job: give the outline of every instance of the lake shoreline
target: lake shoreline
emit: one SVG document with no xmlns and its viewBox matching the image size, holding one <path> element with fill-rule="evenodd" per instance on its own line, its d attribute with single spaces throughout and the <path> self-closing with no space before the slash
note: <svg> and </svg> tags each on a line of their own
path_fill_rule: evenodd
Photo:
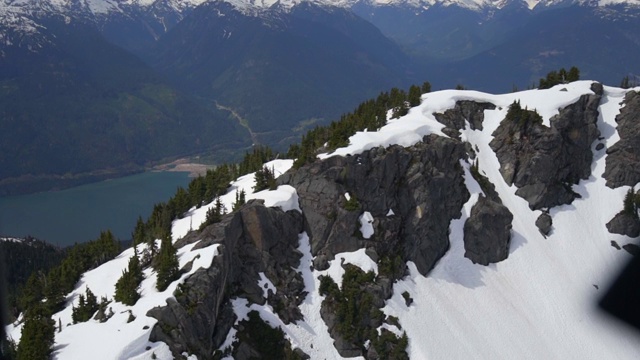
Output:
<svg viewBox="0 0 640 360">
<path fill-rule="evenodd" d="M 17 177 L 0 180 L 0 198 L 27 195 L 48 192 L 56 192 L 71 189 L 76 187 L 109 180 L 114 180 L 147 172 L 186 172 L 190 178 L 206 175 L 207 170 L 215 168 L 215 165 L 211 165 L 195 162 L 189 158 L 182 158 L 169 162 L 165 162 L 148 167 L 133 167 L 117 169 L 98 170 L 86 173 L 58 175 L 59 174 L 24 175 Z"/>
<path fill-rule="evenodd" d="M 157 165 L 152 167 L 149 171 L 158 172 L 188 172 L 190 177 L 192 178 L 206 175 L 207 170 L 215 168 L 215 165 L 210 165 L 199 163 L 194 162 L 190 159 L 186 158 L 182 158 L 171 162 Z"/>
</svg>

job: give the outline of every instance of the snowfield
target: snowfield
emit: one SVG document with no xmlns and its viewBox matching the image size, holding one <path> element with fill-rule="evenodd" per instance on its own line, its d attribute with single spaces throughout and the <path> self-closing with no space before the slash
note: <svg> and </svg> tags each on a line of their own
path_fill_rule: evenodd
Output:
<svg viewBox="0 0 640 360">
<path fill-rule="evenodd" d="M 594 158 L 591 177 L 572 188 L 582 196 L 571 204 L 552 208 L 553 228 L 548 238 L 542 237 L 534 222 L 541 212 L 530 210 L 526 201 L 515 195 L 516 188 L 505 183 L 499 172 L 500 164 L 488 144 L 512 101 L 519 100 L 523 108 L 536 109 L 546 124 L 561 108 L 574 102 L 583 94 L 590 94 L 591 81 L 580 81 L 546 90 L 533 90 L 501 95 L 494 95 L 473 91 L 446 90 L 422 95 L 422 104 L 410 110 L 406 116 L 392 120 L 378 132 L 360 132 L 351 137 L 349 145 L 319 158 L 360 153 L 374 147 L 395 144 L 411 146 L 430 133 L 446 136 L 432 114 L 452 108 L 457 100 L 487 101 L 496 105 L 496 110 L 485 110 L 484 130 L 462 130 L 462 139 L 476 147 L 481 171 L 495 186 L 504 204 L 514 215 L 510 254 L 506 260 L 488 266 L 476 265 L 464 256 L 463 225 L 482 191 L 469 172 L 470 163 L 462 162 L 470 198 L 463 208 L 461 218 L 450 223 L 451 248 L 426 277 L 420 275 L 413 263 L 407 263 L 411 274 L 394 284 L 394 293 L 382 310 L 386 314 L 398 317 L 402 329 L 387 325 L 383 326 L 398 334 L 406 332 L 409 338 L 408 353 L 412 359 L 637 359 L 640 353 L 639 335 L 597 311 L 596 304 L 619 269 L 631 257 L 627 252 L 617 250 L 609 244 L 613 239 L 622 245 L 633 241 L 625 236 L 609 234 L 604 226 L 622 207 L 622 201 L 628 188 L 609 189 L 603 178 L 607 148 L 619 140 L 615 120 L 627 90 L 605 87 L 598 124 L 603 139 L 593 143 Z M 71 325 L 71 306 L 88 286 L 97 297 L 113 297 L 116 283 L 134 250 L 129 248 L 113 260 L 84 274 L 74 291 L 67 296 L 68 306 L 53 317 L 63 325 L 55 340 L 54 359 L 129 359 L 172 358 L 167 344 L 148 342 L 149 334 L 156 320 L 145 316 L 150 308 L 163 305 L 187 274 L 163 292 L 155 290 L 155 275 L 147 268 L 141 288 L 141 298 L 132 308 L 112 301 L 114 316 L 104 323 L 93 321 Z M 269 305 L 259 306 L 239 297 L 231 301 L 239 321 L 246 318 L 249 311 L 256 310 L 265 321 L 282 329 L 294 348 L 300 348 L 314 359 L 341 359 L 320 316 L 322 298 L 318 292 L 320 275 L 330 276 L 341 287 L 344 263 L 354 264 L 366 271 L 378 271 L 376 263 L 362 250 L 338 254 L 325 272 L 314 270 L 308 235 L 302 232 L 299 237 L 299 251 L 303 255 L 298 270 L 302 275 L 308 295 L 300 306 L 305 321 L 285 325 Z M 282 185 L 276 190 L 253 193 L 254 175 L 250 174 L 237 179 L 221 199 L 227 209 L 231 209 L 237 191 L 245 190 L 248 199 L 264 199 L 265 205 L 300 211 L 296 189 Z M 200 267 L 207 268 L 217 254 L 217 245 L 194 251 L 192 244 L 179 249 L 180 267 L 194 259 L 192 273 Z M 173 222 L 173 240 L 177 240 L 202 223 L 212 203 L 187 212 L 184 218 Z M 373 235 L 372 216 L 366 211 L 360 216 L 361 232 L 366 237 Z M 276 160 L 266 164 L 279 175 L 292 167 L 293 160 Z M 21 324 L 8 326 L 9 335 L 17 341 L 20 336 Z M 260 274 L 259 286 L 276 290 L 265 274 Z M 231 330 L 221 350 L 235 340 L 235 330 Z M 408 307 L 402 295 L 406 290 L 414 300 Z M 605 149 L 595 151 L 596 143 L 604 143 Z M 130 312 L 136 319 L 127 324 Z"/>
</svg>

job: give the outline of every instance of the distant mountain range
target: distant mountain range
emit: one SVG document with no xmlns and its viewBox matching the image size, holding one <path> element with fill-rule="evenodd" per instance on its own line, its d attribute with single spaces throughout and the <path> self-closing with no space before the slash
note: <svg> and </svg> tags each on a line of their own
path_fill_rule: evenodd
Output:
<svg viewBox="0 0 640 360">
<path fill-rule="evenodd" d="M 462 85 L 469 88 L 498 92 L 527 87 L 551 70 L 574 65 L 581 69 L 583 78 L 596 78 L 616 86 L 626 74 L 639 72 L 636 59 L 640 58 L 640 0 L 625 1 L 202 1 L 20 0 L 0 3 L 0 102 L 3 111 L 0 126 L 0 168 L 0 194 L 46 188 L 55 183 L 73 183 L 135 171 L 153 161 L 199 153 L 233 152 L 259 142 L 283 149 L 311 127 L 336 119 L 361 101 L 391 87 L 406 87 L 414 82 L 430 81 L 436 89 Z"/>
</svg>

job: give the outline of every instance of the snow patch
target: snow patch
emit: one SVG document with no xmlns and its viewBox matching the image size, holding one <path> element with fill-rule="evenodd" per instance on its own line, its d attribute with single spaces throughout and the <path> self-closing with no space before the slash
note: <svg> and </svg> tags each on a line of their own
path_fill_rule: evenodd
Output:
<svg viewBox="0 0 640 360">
<path fill-rule="evenodd" d="M 263 199 L 266 207 L 280 207 L 284 211 L 294 210 L 301 211 L 298 202 L 298 197 L 294 188 L 288 185 L 281 185 L 277 189 L 272 191 L 266 190 L 254 193 L 255 179 L 255 173 L 251 173 L 240 177 L 230 184 L 226 194 L 219 198 L 227 213 L 231 211 L 236 198 L 236 193 L 245 191 L 246 201 L 253 199 Z M 215 200 L 210 203 L 197 208 L 194 207 L 185 213 L 183 218 L 174 220 L 172 226 L 172 237 L 174 242 L 183 237 L 190 231 L 197 230 L 206 219 L 206 214 L 209 209 L 215 206 Z M 273 170 L 276 177 L 281 175 L 290 169 L 293 165 L 293 160 L 287 159 L 282 160 L 274 160 L 263 164 Z"/>
<path fill-rule="evenodd" d="M 364 239 L 370 239 L 373 234 L 374 234 L 373 221 L 374 221 L 373 217 L 370 212 L 365 211 L 359 218 L 360 224 L 361 224 L 360 229 L 360 231 Z"/>
<path fill-rule="evenodd" d="M 334 260 L 329 261 L 330 267 L 326 270 L 317 273 L 320 275 L 330 276 L 337 285 L 341 288 L 342 284 L 342 278 L 345 272 L 343 265 L 346 264 L 351 264 L 357 266 L 365 272 L 373 271 L 377 276 L 378 272 L 378 266 L 366 253 L 365 249 L 360 249 L 353 252 L 345 252 L 336 254 Z"/>
<path fill-rule="evenodd" d="M 269 280 L 263 272 L 260 272 L 259 275 L 260 279 L 258 281 L 258 286 L 262 289 L 264 298 L 268 298 L 269 291 L 271 291 L 275 294 L 277 290 L 273 283 Z"/>
</svg>

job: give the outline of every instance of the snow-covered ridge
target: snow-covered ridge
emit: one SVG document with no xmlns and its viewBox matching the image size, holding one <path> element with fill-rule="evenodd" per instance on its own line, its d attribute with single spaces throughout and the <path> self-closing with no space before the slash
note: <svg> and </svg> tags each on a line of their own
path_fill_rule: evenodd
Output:
<svg viewBox="0 0 640 360">
<path fill-rule="evenodd" d="M 74 291 L 66 296 L 67 304 L 63 310 L 53 315 L 56 326 L 62 325 L 61 331 L 56 331 L 54 359 L 82 359 L 86 358 L 110 360 L 115 359 L 169 359 L 173 357 L 166 343 L 149 343 L 150 332 L 157 320 L 145 315 L 151 308 L 166 305 L 166 300 L 173 297 L 175 289 L 197 270 L 210 267 L 213 259 L 218 254 L 217 245 L 212 245 L 201 249 L 193 250 L 198 241 L 178 249 L 179 269 L 193 261 L 191 270 L 169 285 L 165 290 L 160 292 L 156 290 L 156 275 L 150 267 L 144 270 L 145 278 L 139 288 L 141 297 L 132 307 L 113 301 L 116 283 L 128 265 L 129 260 L 134 254 L 133 248 L 127 249 L 114 259 L 98 267 L 83 274 Z M 246 191 L 246 200 L 261 199 L 267 207 L 281 207 L 284 211 L 293 210 L 300 211 L 296 191 L 290 186 L 281 186 L 272 191 L 266 190 L 255 193 L 253 189 L 256 174 L 252 173 L 239 178 L 230 185 L 228 193 L 220 198 L 229 213 L 235 200 L 236 191 Z M 105 297 L 112 302 L 107 306 L 113 311 L 114 315 L 103 323 L 93 319 L 73 325 L 72 316 L 72 307 L 78 305 L 78 297 L 84 294 L 88 287 L 98 299 Z M 192 229 L 197 229 L 206 218 L 206 211 L 215 204 L 211 203 L 198 209 L 194 208 L 190 209 L 183 218 L 173 221 L 172 233 L 174 242 L 181 238 Z M 265 164 L 278 176 L 290 169 L 294 160 L 275 160 Z M 7 327 L 9 338 L 17 342 L 20 340 L 22 325 L 19 321 Z M 142 254 L 146 245 L 141 243 L 136 250 Z M 130 322 L 130 313 L 135 319 Z M 157 246 L 161 245 L 158 239 Z"/>
<path fill-rule="evenodd" d="M 460 137 L 475 149 L 481 172 L 494 184 L 501 199 L 514 215 L 511 245 L 508 259 L 488 266 L 477 265 L 464 257 L 463 226 L 483 190 L 470 174 L 470 162 L 462 160 L 465 184 L 471 196 L 463 208 L 461 218 L 449 223 L 451 248 L 426 277 L 420 274 L 413 263 L 408 263 L 409 275 L 394 284 L 394 293 L 381 310 L 387 315 L 396 317 L 409 338 L 408 353 L 411 359 L 465 359 L 469 358 L 506 359 L 636 359 L 640 349 L 635 333 L 627 332 L 593 309 L 615 270 L 612 265 L 630 256 L 610 245 L 612 240 L 622 244 L 633 241 L 625 236 L 608 233 L 604 224 L 620 210 L 627 187 L 613 189 L 606 187 L 603 177 L 607 150 L 595 150 L 598 142 L 609 148 L 619 140 L 615 119 L 627 90 L 605 86 L 599 109 L 598 127 L 603 138 L 592 145 L 594 156 L 591 176 L 572 188 L 582 196 L 571 204 L 552 208 L 553 230 L 545 239 L 534 224 L 541 211 L 531 211 L 526 201 L 515 195 L 516 188 L 506 184 L 499 171 L 500 163 L 489 145 L 493 133 L 505 116 L 510 104 L 518 100 L 523 108 L 536 109 L 547 126 L 560 109 L 573 103 L 583 95 L 592 94 L 591 81 L 580 81 L 544 89 L 497 95 L 473 91 L 447 90 L 424 94 L 420 105 L 411 109 L 407 115 L 391 121 L 377 132 L 360 132 L 351 137 L 349 146 L 320 157 L 354 155 L 375 147 L 397 144 L 411 146 L 430 133 L 445 136 L 433 114 L 450 109 L 460 100 L 492 102 L 497 108 L 484 111 L 483 130 L 471 130 L 467 124 Z M 170 359 L 171 354 L 166 343 L 149 343 L 149 331 L 157 321 L 145 315 L 151 307 L 163 304 L 180 282 L 197 269 L 208 267 L 218 252 L 216 245 L 194 250 L 195 243 L 179 249 L 180 266 L 194 259 L 193 269 L 163 292 L 155 291 L 155 276 L 147 269 L 142 287 L 142 298 L 132 308 L 113 302 L 114 316 L 103 324 L 93 320 L 70 326 L 71 307 L 87 286 L 98 296 L 113 297 L 115 283 L 134 251 L 130 249 L 98 268 L 85 273 L 74 291 L 67 296 L 67 308 L 53 316 L 62 323 L 62 332 L 56 333 L 54 359 L 104 358 L 114 359 Z M 378 266 L 363 249 L 337 254 L 325 271 L 314 270 L 309 237 L 304 231 L 299 237 L 300 266 L 295 270 L 302 274 L 307 295 L 300 308 L 305 320 L 286 325 L 269 305 L 252 304 L 242 298 L 231 299 L 238 321 L 246 318 L 249 311 L 255 310 L 272 326 L 281 328 L 293 347 L 300 348 L 313 359 L 340 359 L 319 310 L 323 299 L 318 292 L 320 275 L 330 276 L 340 287 L 344 269 L 340 264 L 353 264 L 367 271 L 378 272 Z M 277 190 L 253 193 L 254 175 L 249 174 L 234 181 L 221 201 L 229 209 L 235 199 L 235 192 L 245 190 L 248 199 L 263 199 L 266 205 L 305 212 L 299 205 L 295 188 L 281 185 Z M 172 230 L 175 241 L 204 221 L 209 204 L 188 210 L 183 219 L 174 221 Z M 278 175 L 291 168 L 292 160 L 276 160 L 267 164 Z M 362 234 L 373 230 L 369 212 L 364 208 L 359 220 Z M 261 273 L 258 282 L 261 288 L 274 290 L 273 281 Z M 19 339 L 21 325 L 8 327 L 13 339 Z M 232 343 L 235 333 L 231 330 L 222 348 Z M 414 302 L 407 306 L 403 292 L 409 293 Z M 127 323 L 130 312 L 137 318 Z"/>
<path fill-rule="evenodd" d="M 19 243 L 24 241 L 24 239 L 9 237 L 0 237 L 0 241 L 14 242 L 18 242 Z"/>
<path fill-rule="evenodd" d="M 385 314 L 398 317 L 410 340 L 408 352 L 411 359 L 522 358 L 532 359 L 553 358 L 597 359 L 602 358 L 634 359 L 640 351 L 635 332 L 623 327 L 596 310 L 596 303 L 618 269 L 630 257 L 611 246 L 611 242 L 628 243 L 634 241 L 623 235 L 610 234 L 604 225 L 620 210 L 627 187 L 612 189 L 605 186 L 604 172 L 606 153 L 594 149 L 598 142 L 609 148 L 619 140 L 615 120 L 627 90 L 606 86 L 599 110 L 598 128 L 602 131 L 602 140 L 593 143 L 594 158 L 591 177 L 572 188 L 582 196 L 571 204 L 551 208 L 554 232 L 545 240 L 534 224 L 541 212 L 530 210 L 526 201 L 515 194 L 516 187 L 506 185 L 499 171 L 500 165 L 495 154 L 489 146 L 493 132 L 505 117 L 509 105 L 518 99 L 523 108 L 536 109 L 548 127 L 550 118 L 584 94 L 592 94 L 590 81 L 581 81 L 544 90 L 532 90 L 509 94 L 496 95 L 473 91 L 445 90 L 422 95 L 422 105 L 411 109 L 405 117 L 391 121 L 377 132 L 360 132 L 351 137 L 349 146 L 319 157 L 354 155 L 375 147 L 396 144 L 410 146 L 431 133 L 441 134 L 442 126 L 433 115 L 452 108 L 458 100 L 490 102 L 497 106 L 495 110 L 485 110 L 484 130 L 470 130 L 468 123 L 460 136 L 476 149 L 481 170 L 496 187 L 501 199 L 514 215 L 510 253 L 508 259 L 486 267 L 473 263 L 464 257 L 463 226 L 482 190 L 469 171 L 470 164 L 464 162 L 466 183 L 471 197 L 463 209 L 461 218 L 450 223 L 450 249 L 427 277 L 421 276 L 414 264 L 408 263 L 411 275 L 394 284 L 394 294 L 383 310 Z M 406 292 L 416 301 L 408 307 L 401 293 Z"/>
</svg>

